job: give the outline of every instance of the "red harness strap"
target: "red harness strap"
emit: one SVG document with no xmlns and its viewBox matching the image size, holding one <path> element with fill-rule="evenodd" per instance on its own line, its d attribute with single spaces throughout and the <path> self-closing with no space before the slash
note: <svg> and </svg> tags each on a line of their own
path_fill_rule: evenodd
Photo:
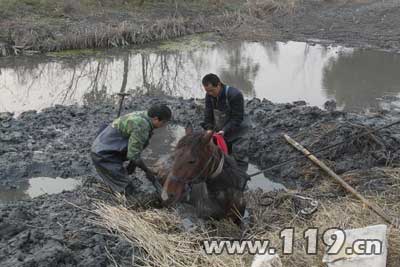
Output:
<svg viewBox="0 0 400 267">
<path fill-rule="evenodd" d="M 228 148 L 223 136 L 219 134 L 214 133 L 213 136 L 213 140 L 216 145 L 226 154 L 228 154 Z"/>
</svg>

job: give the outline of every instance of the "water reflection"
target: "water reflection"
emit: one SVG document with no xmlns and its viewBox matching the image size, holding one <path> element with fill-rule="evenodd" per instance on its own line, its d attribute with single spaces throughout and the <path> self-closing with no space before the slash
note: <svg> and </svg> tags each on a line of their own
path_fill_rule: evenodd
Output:
<svg viewBox="0 0 400 267">
<path fill-rule="evenodd" d="M 377 99 L 385 95 L 398 95 L 400 91 L 400 54 L 395 54 L 372 51 L 355 51 L 351 53 L 346 53 L 336 58 L 332 58 L 328 64 L 324 68 L 324 72 L 323 85 L 328 95 L 336 100 L 338 104 L 346 109 L 358 110 L 366 107 L 371 108 L 376 108 L 380 105 Z"/>
<path fill-rule="evenodd" d="M 151 139 L 148 147 L 143 153 L 143 157 L 151 166 L 161 158 L 170 154 L 173 150 L 180 138 L 185 135 L 185 130 L 183 127 L 175 125 L 168 125 L 167 127 L 156 129 Z"/>
<path fill-rule="evenodd" d="M 249 55 L 245 55 L 245 43 L 234 44 L 236 43 L 229 43 L 224 45 L 220 48 L 221 52 L 219 53 L 219 57 L 226 60 L 226 65 L 222 66 L 221 67 L 218 72 L 222 80 L 228 83 L 233 85 L 238 88 L 242 89 L 242 91 L 246 96 L 251 98 L 256 96 L 256 94 L 254 86 L 254 82 L 260 68 L 260 64 L 256 62 L 254 58 Z"/>
<path fill-rule="evenodd" d="M 262 174 L 260 174 L 251 178 L 247 185 L 250 190 L 254 190 L 261 189 L 265 192 L 267 192 L 275 190 L 286 189 L 282 184 L 273 182 Z M 250 164 L 249 165 L 248 173 L 251 174 L 258 172 L 260 170 L 257 166 Z"/>
<path fill-rule="evenodd" d="M 8 202 L 33 198 L 45 194 L 53 194 L 60 193 L 66 190 L 72 190 L 77 187 L 80 183 L 78 180 L 70 178 L 64 179 L 66 178 L 35 177 L 37 178 L 32 178 L 19 184 L 16 188 L 8 188 L 0 185 L 0 203 L 3 202 L 3 203 Z"/>
<path fill-rule="evenodd" d="M 56 104 L 92 104 L 109 100 L 111 95 L 121 91 L 134 94 L 170 95 L 186 97 L 205 97 L 200 82 L 205 73 L 213 72 L 218 73 L 226 83 L 242 89 L 246 97 L 266 98 L 275 102 L 289 102 L 297 100 L 306 100 L 309 104 L 321 106 L 328 99 L 335 98 L 344 109 L 354 109 L 358 110 L 378 106 L 376 98 L 387 94 L 396 95 L 400 92 L 398 70 L 400 66 L 400 55 L 373 51 L 362 51 L 337 47 L 311 46 L 305 43 L 293 42 L 284 43 L 276 42 L 225 42 L 197 47 L 193 49 L 188 48 L 175 51 L 151 48 L 134 51 L 114 50 L 89 56 L 59 58 L 43 57 L 23 57 L 3 59 L 0 62 L 0 111 L 10 111 L 18 113 L 31 109 L 38 110 Z"/>
</svg>

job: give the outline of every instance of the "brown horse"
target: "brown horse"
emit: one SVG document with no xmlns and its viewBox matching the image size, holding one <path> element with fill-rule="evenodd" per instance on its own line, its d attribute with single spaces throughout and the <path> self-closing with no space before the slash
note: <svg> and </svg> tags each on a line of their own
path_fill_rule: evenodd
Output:
<svg viewBox="0 0 400 267">
<path fill-rule="evenodd" d="M 247 174 L 238 168 L 234 159 L 229 156 L 224 154 L 214 143 L 212 138 L 213 132 L 200 132 L 194 133 L 192 129 L 188 128 L 184 137 L 180 139 L 176 147 L 173 155 L 170 159 L 170 163 L 164 164 L 164 175 L 163 184 L 162 199 L 165 204 L 173 204 L 179 201 L 186 201 L 194 205 L 200 217 L 210 217 L 218 219 L 228 217 L 234 219 L 237 223 L 239 218 L 244 214 L 245 204 L 243 193 L 244 189 L 249 178 Z M 165 172 L 165 166 L 172 166 Z"/>
</svg>

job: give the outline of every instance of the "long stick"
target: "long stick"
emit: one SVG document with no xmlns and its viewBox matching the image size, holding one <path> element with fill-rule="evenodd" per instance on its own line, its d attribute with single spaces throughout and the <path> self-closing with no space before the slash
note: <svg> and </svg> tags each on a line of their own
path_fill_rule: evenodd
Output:
<svg viewBox="0 0 400 267">
<path fill-rule="evenodd" d="M 347 183 L 338 175 L 334 172 L 326 165 L 321 161 L 319 160 L 300 144 L 287 135 L 285 133 L 284 137 L 288 143 L 289 143 L 293 146 L 298 150 L 305 154 L 311 161 L 317 165 L 326 172 L 334 179 L 341 184 L 344 188 L 355 196 L 382 218 L 387 222 L 394 225 L 394 221 L 379 207 L 373 203 L 372 203 L 365 198 L 352 187 Z"/>
<path fill-rule="evenodd" d="M 120 117 L 123 106 L 123 104 L 125 97 L 130 95 L 131 94 L 123 93 L 118 93 L 117 95 L 120 97 L 119 106 L 117 117 L 118 118 Z"/>
</svg>

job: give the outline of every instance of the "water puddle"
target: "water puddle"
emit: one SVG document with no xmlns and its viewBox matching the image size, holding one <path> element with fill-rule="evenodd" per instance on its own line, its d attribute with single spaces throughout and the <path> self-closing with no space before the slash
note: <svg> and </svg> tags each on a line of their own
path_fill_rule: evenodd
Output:
<svg viewBox="0 0 400 267">
<path fill-rule="evenodd" d="M 327 99 L 335 99 L 339 107 L 348 110 L 362 110 L 380 107 L 381 97 L 388 96 L 398 96 L 400 92 L 400 55 L 393 53 L 352 49 L 341 47 L 314 45 L 298 42 L 205 42 L 203 46 L 190 43 L 186 46 L 180 45 L 185 41 L 178 41 L 171 44 L 137 50 L 113 50 L 89 55 L 62 57 L 14 57 L 0 60 L 0 111 L 20 112 L 33 109 L 37 110 L 57 104 L 90 104 L 107 99 L 112 95 L 121 91 L 128 92 L 134 95 L 145 94 L 178 96 L 186 98 L 194 97 L 199 98 L 205 97 L 201 84 L 201 77 L 210 72 L 218 73 L 226 83 L 241 89 L 247 98 L 255 97 L 268 99 L 275 102 L 289 102 L 303 99 L 312 105 L 322 106 Z"/>
<path fill-rule="evenodd" d="M 8 188 L 4 186 L 0 186 L 0 203 L 12 202 L 19 200 L 24 200 L 34 198 L 44 194 L 54 194 L 75 189 L 79 184 L 80 186 L 80 181 L 70 178 L 64 178 L 56 177 L 58 178 L 42 177 L 35 177 L 23 182 L 12 188 Z"/>
<path fill-rule="evenodd" d="M 155 128 L 154 133 L 151 139 L 148 147 L 143 151 L 142 155 L 144 159 L 148 162 L 150 166 L 155 164 L 160 158 L 167 156 L 171 153 L 178 142 L 180 138 L 181 138 L 185 135 L 185 131 L 184 127 L 175 125 L 168 125 L 167 127 L 156 129 Z"/>
<path fill-rule="evenodd" d="M 260 189 L 266 192 L 283 189 L 286 189 L 285 186 L 279 183 L 274 182 L 269 179 L 262 174 L 260 174 L 251 178 L 247 185 L 250 190 L 255 190 Z M 257 172 L 261 170 L 256 166 L 252 164 L 249 164 L 248 174 L 252 174 Z"/>
</svg>

